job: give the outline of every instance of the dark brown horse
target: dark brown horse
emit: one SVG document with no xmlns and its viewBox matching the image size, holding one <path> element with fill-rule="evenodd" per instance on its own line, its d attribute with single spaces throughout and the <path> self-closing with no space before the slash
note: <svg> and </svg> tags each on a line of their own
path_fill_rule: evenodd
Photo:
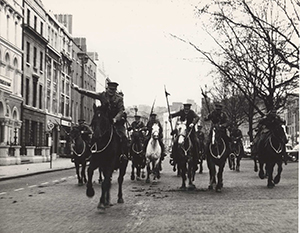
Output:
<svg viewBox="0 0 300 233">
<path fill-rule="evenodd" d="M 242 146 L 240 142 L 236 140 L 232 140 L 231 145 L 231 153 L 229 154 L 228 161 L 230 170 L 236 170 L 238 173 L 240 170 L 240 162 L 242 158 Z"/>
<path fill-rule="evenodd" d="M 108 115 L 108 105 L 100 105 L 102 106 L 94 107 L 95 116 L 92 123 L 92 127 L 94 132 L 93 136 L 92 141 L 91 151 L 92 153 L 88 170 L 88 175 L 87 188 L 86 193 L 88 197 L 93 197 L 95 192 L 92 184 L 94 169 L 100 168 L 102 172 L 104 179 L 101 185 L 102 192 L 101 194 L 100 201 L 97 208 L 105 211 L 105 208 L 110 206 L 110 192 L 112 175 L 114 170 L 119 169 L 118 186 L 119 184 L 118 195 L 118 203 L 122 203 L 125 201 L 123 199 L 122 186 L 126 169 L 128 162 L 127 158 L 121 156 L 121 150 L 120 139 L 117 134 L 111 119 Z"/>
<path fill-rule="evenodd" d="M 207 163 L 209 171 L 210 178 L 209 183 L 209 189 L 213 189 L 215 185 L 215 188 L 217 192 L 221 192 L 221 188 L 223 187 L 223 173 L 227 158 L 228 158 L 230 152 L 228 138 L 226 138 L 224 130 L 226 129 L 221 129 L 214 125 L 210 134 L 210 139 L 207 146 Z M 216 166 L 220 167 L 219 168 L 218 172 L 216 172 Z M 217 178 L 216 180 L 216 176 L 217 174 Z M 224 133 L 221 132 L 223 131 Z"/>
<path fill-rule="evenodd" d="M 193 156 L 193 147 L 191 139 L 188 130 L 186 126 L 186 121 L 178 121 L 176 127 L 178 134 L 173 147 L 173 151 L 172 152 L 174 161 L 177 165 L 177 168 L 182 178 L 182 184 L 180 188 L 180 189 L 185 190 L 186 188 L 186 181 L 188 177 L 188 189 L 191 190 L 195 189 L 195 185 L 193 183 L 195 175 L 196 169 L 196 168 L 198 161 L 197 156 Z"/>
<path fill-rule="evenodd" d="M 130 154 L 132 165 L 131 180 L 135 180 L 135 168 L 136 170 L 136 179 L 139 180 L 145 177 L 144 170 L 146 164 L 145 151 L 143 140 L 143 135 L 140 129 L 134 129 L 131 135 L 131 139 L 132 141 L 130 149 Z"/>
<path fill-rule="evenodd" d="M 264 133 L 261 133 L 260 140 L 258 144 L 258 154 L 257 158 L 259 163 L 259 177 L 263 180 L 266 176 L 268 177 L 267 186 L 272 189 L 276 184 L 278 184 L 281 178 L 283 158 L 284 149 L 285 145 L 283 141 L 284 134 L 282 129 L 280 125 L 276 125 L 269 129 L 264 129 Z M 273 171 L 276 163 L 278 167 L 277 175 L 273 178 Z M 265 169 L 263 168 L 265 164 Z"/>
<path fill-rule="evenodd" d="M 87 159 L 90 155 L 90 150 L 88 145 L 82 138 L 80 129 L 76 126 L 74 127 L 73 127 L 69 134 L 69 136 L 72 142 L 71 149 L 73 155 L 76 171 L 77 176 L 78 180 L 78 185 L 83 185 L 83 181 L 85 183 L 87 182 L 86 175 L 86 161 Z M 80 170 L 80 164 L 81 166 L 81 173 Z"/>
</svg>

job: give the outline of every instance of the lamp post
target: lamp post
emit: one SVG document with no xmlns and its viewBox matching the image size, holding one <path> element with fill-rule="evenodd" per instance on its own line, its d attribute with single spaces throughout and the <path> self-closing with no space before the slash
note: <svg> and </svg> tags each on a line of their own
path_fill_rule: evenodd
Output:
<svg viewBox="0 0 300 233">
<path fill-rule="evenodd" d="M 81 88 L 84 88 L 84 66 L 88 61 L 89 58 L 87 54 L 83 52 L 79 52 L 78 54 L 77 52 L 77 56 L 81 61 Z M 81 95 L 80 102 L 80 118 L 83 119 L 84 119 L 84 107 L 83 109 L 84 103 L 84 95 Z"/>
</svg>

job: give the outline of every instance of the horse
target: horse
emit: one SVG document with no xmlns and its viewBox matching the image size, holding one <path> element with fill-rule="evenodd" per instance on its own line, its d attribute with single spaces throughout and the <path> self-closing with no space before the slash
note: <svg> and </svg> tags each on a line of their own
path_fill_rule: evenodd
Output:
<svg viewBox="0 0 300 233">
<path fill-rule="evenodd" d="M 198 149 L 199 149 L 198 156 L 199 172 L 199 174 L 202 174 L 203 172 L 203 162 L 206 158 L 205 157 L 205 148 L 204 143 L 202 138 L 201 140 L 198 136 L 198 143 L 199 141 L 198 146 L 199 144 Z"/>
<path fill-rule="evenodd" d="M 267 187 L 272 188 L 280 182 L 282 170 L 283 170 L 282 166 L 283 162 L 283 154 L 285 145 L 282 139 L 283 136 L 282 131 L 282 127 L 279 125 L 275 125 L 274 127 L 270 127 L 270 129 L 263 129 L 262 134 L 261 132 L 260 140 L 257 146 L 258 151 L 257 157 L 259 165 L 259 178 L 263 179 L 267 176 Z M 277 175 L 273 178 L 273 174 L 275 163 L 278 167 L 277 171 Z M 263 168 L 265 164 L 265 169 Z"/>
<path fill-rule="evenodd" d="M 152 127 L 151 135 L 146 147 L 146 151 L 145 155 L 146 161 L 147 174 L 146 179 L 146 183 L 150 183 L 150 174 L 154 174 L 153 180 L 160 179 L 160 162 L 162 149 L 160 145 L 158 140 L 159 136 L 159 127 L 158 123 L 154 123 Z"/>
<path fill-rule="evenodd" d="M 80 128 L 75 126 L 71 130 L 69 134 L 69 136 L 72 142 L 71 149 L 73 155 L 76 171 L 78 181 L 78 185 L 83 185 L 83 181 L 85 183 L 87 182 L 86 173 L 86 169 L 87 159 L 90 155 L 90 152 L 88 144 L 82 139 Z M 81 166 L 81 173 L 80 170 L 80 164 Z"/>
<path fill-rule="evenodd" d="M 131 176 L 131 180 L 134 180 L 135 178 L 135 174 L 134 170 L 136 169 L 136 179 L 139 180 L 141 179 L 141 171 L 142 173 L 142 178 L 144 178 L 145 177 L 143 168 L 144 170 L 146 163 L 144 144 L 142 138 L 143 140 L 143 135 L 141 131 L 141 129 L 134 129 L 131 135 L 131 139 L 132 141 L 130 149 L 130 155 L 132 163 L 132 169 Z"/>
<path fill-rule="evenodd" d="M 207 187 L 211 190 L 215 187 L 216 192 L 221 192 L 221 190 L 223 186 L 223 173 L 226 161 L 230 153 L 228 140 L 225 135 L 222 135 L 221 130 L 224 130 L 215 125 L 213 125 L 210 135 L 210 140 L 207 145 L 207 164 L 209 171 L 209 187 Z M 219 168 L 218 173 L 216 171 L 216 165 Z M 217 174 L 217 179 L 216 180 L 216 176 Z"/>
<path fill-rule="evenodd" d="M 122 190 L 122 186 L 128 162 L 128 160 L 121 154 L 120 139 L 113 124 L 111 119 L 108 114 L 108 104 L 103 105 L 95 107 L 94 105 L 94 110 L 95 114 L 92 123 L 92 128 L 94 132 L 92 139 L 91 151 L 92 153 L 88 170 L 88 177 L 86 193 L 87 197 L 93 197 L 95 193 L 92 182 L 93 178 L 93 174 L 95 169 L 100 168 L 102 172 L 104 178 L 101 184 L 101 195 L 99 203 L 97 207 L 100 210 L 104 210 L 110 206 L 110 192 L 112 175 L 114 170 L 119 169 L 118 186 L 118 203 L 124 203 L 123 195 Z"/>
<path fill-rule="evenodd" d="M 231 153 L 229 154 L 228 161 L 230 170 L 236 170 L 238 173 L 240 170 L 240 161 L 242 158 L 242 145 L 237 140 L 233 139 L 231 143 Z"/>
<path fill-rule="evenodd" d="M 188 188 L 190 190 L 195 189 L 195 185 L 193 183 L 195 177 L 195 173 L 198 160 L 193 155 L 193 147 L 192 142 L 190 136 L 190 131 L 188 132 L 186 124 L 186 121 L 178 121 L 176 125 L 177 132 L 178 132 L 176 140 L 173 147 L 173 151 L 172 152 L 174 161 L 177 165 L 180 176 L 181 174 L 182 180 L 182 184 L 180 188 L 180 189 L 185 190 L 186 188 L 186 184 L 187 176 L 189 181 Z"/>
</svg>

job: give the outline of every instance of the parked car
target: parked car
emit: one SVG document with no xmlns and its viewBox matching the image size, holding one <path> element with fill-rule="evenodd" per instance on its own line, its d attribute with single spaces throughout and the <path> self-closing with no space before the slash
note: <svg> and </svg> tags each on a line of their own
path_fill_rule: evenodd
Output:
<svg viewBox="0 0 300 233">
<path fill-rule="evenodd" d="M 299 145 L 300 144 L 294 146 L 294 147 L 291 145 L 286 145 L 286 150 L 288 157 L 289 160 L 294 162 L 298 161 L 299 153 Z"/>
</svg>

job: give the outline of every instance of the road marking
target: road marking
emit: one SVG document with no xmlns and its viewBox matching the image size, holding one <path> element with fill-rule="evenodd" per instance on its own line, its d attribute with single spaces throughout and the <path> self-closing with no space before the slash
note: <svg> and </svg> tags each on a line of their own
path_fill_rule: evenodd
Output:
<svg viewBox="0 0 300 233">
<path fill-rule="evenodd" d="M 17 192 L 18 191 L 24 190 L 24 188 L 21 188 L 13 190 Z"/>
<path fill-rule="evenodd" d="M 32 186 L 28 186 L 28 188 L 33 188 L 38 186 L 36 185 L 30 185 Z"/>
<path fill-rule="evenodd" d="M 59 180 L 54 180 L 53 183 L 59 182 Z"/>
<path fill-rule="evenodd" d="M 2 195 L 6 194 L 6 192 L 1 192 L 0 195 Z"/>
<path fill-rule="evenodd" d="M 48 182 L 43 182 L 45 183 L 41 183 L 41 185 L 46 185 L 50 183 Z"/>
<path fill-rule="evenodd" d="M 64 178 L 61 178 L 61 180 L 66 180 L 65 176 Z"/>
<path fill-rule="evenodd" d="M 70 176 L 67 178 L 71 179 L 75 176 Z"/>
</svg>

